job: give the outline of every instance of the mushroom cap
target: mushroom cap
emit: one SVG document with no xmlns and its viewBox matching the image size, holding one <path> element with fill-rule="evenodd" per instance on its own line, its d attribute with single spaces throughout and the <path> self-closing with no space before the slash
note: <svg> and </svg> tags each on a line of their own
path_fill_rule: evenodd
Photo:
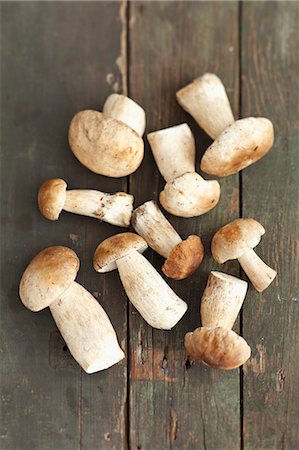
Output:
<svg viewBox="0 0 299 450">
<path fill-rule="evenodd" d="M 265 232 L 265 230 L 261 224 L 255 220 L 250 218 L 241 218 L 233 221 L 218 230 L 212 240 L 211 247 L 212 255 L 217 262 L 221 264 L 227 261 L 227 260 L 236 259 L 240 257 L 249 250 L 254 248 L 259 244 L 261 237 Z"/>
<path fill-rule="evenodd" d="M 99 112 L 91 110 L 85 110 L 76 114 L 72 119 L 69 130 L 69 144 L 74 154 L 82 164 L 95 173 L 111 177 L 121 177 L 126 176 L 132 173 L 138 168 L 142 161 L 144 153 L 144 147 L 143 140 L 134 130 L 124 123 Z"/>
<path fill-rule="evenodd" d="M 169 255 L 162 268 L 165 275 L 175 280 L 180 280 L 186 278 L 194 272 L 198 268 L 202 261 L 204 256 L 204 248 L 200 237 L 195 235 L 191 235 L 185 240 L 176 245 L 172 250 Z"/>
<path fill-rule="evenodd" d="M 24 305 L 29 309 L 33 311 L 39 311 L 47 307 L 61 295 L 71 284 L 76 278 L 80 263 L 79 259 L 74 251 L 69 248 L 61 246 L 56 246 L 44 249 L 34 257 L 25 270 L 21 279 L 19 287 L 19 295 Z"/>
<path fill-rule="evenodd" d="M 195 217 L 203 214 L 215 207 L 219 200 L 220 194 L 220 184 L 215 180 L 204 180 L 200 175 L 195 172 L 189 172 L 166 183 L 164 189 L 160 194 L 159 198 L 162 205 L 168 212 L 176 216 L 185 217 Z"/>
<path fill-rule="evenodd" d="M 117 269 L 116 261 L 134 251 L 138 251 L 139 253 L 143 253 L 147 248 L 148 246 L 145 240 L 140 236 L 134 233 L 129 232 L 125 232 L 114 235 L 108 238 L 99 244 L 96 250 L 94 255 L 93 262 L 94 269 L 98 272 L 102 273 L 111 271 Z"/>
<path fill-rule="evenodd" d="M 260 159 L 269 151 L 273 144 L 274 140 L 274 131 L 272 122 L 265 118 L 258 118 L 251 117 L 242 119 L 236 121 L 225 129 L 206 151 L 202 158 L 200 167 L 202 171 L 211 175 L 218 176 L 227 176 L 238 172 Z"/>
<path fill-rule="evenodd" d="M 215 328 L 201 327 L 192 332 L 190 332 L 185 335 L 185 348 L 191 357 L 202 362 L 211 367 L 219 369 L 228 370 L 236 368 L 244 364 L 249 358 L 251 353 L 251 349 L 245 340 L 230 329 L 219 327 Z"/>
<path fill-rule="evenodd" d="M 67 183 L 63 180 L 58 178 L 54 178 L 46 181 L 40 186 L 38 193 L 38 204 L 40 211 L 44 217 L 50 220 L 54 221 L 58 220 L 60 214 L 62 210 L 66 200 L 66 195 Z"/>
<path fill-rule="evenodd" d="M 113 93 L 107 98 L 103 107 L 103 113 L 118 120 L 123 122 L 135 131 L 141 136 L 143 135 L 145 129 L 146 123 L 145 110 L 144 112 L 143 108 L 130 98 L 126 96 L 121 94 Z"/>
</svg>

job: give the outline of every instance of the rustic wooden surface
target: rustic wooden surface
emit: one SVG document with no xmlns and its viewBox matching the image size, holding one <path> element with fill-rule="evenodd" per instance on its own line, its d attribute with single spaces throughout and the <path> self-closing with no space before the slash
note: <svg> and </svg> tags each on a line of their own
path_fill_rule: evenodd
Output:
<svg viewBox="0 0 299 450">
<path fill-rule="evenodd" d="M 164 450 L 298 449 L 298 313 L 298 46 L 298 2 L 129 2 L 2 2 L 1 7 L 1 85 L 2 89 L 1 112 L 1 374 L 1 450 L 104 450 L 109 449 Z M 215 72 L 223 79 L 233 106 L 235 116 L 264 115 L 274 121 L 276 144 L 267 157 L 238 175 L 221 179 L 222 195 L 218 207 L 198 219 L 169 218 L 183 237 L 196 232 L 202 236 L 206 250 L 205 262 L 190 279 L 169 284 L 189 303 L 189 311 L 171 332 L 153 331 L 127 302 L 116 272 L 98 276 L 92 269 L 92 255 L 97 243 L 121 229 L 87 218 L 63 213 L 58 222 L 52 223 L 41 217 L 36 205 L 36 191 L 43 180 L 57 176 L 65 179 L 71 188 L 91 188 L 112 191 L 129 189 L 136 197 L 135 206 L 157 196 L 163 185 L 147 144 L 145 158 L 140 170 L 127 179 L 108 179 L 88 172 L 72 155 L 67 144 L 67 128 L 73 114 L 83 108 L 100 109 L 110 92 L 124 92 L 142 104 L 147 114 L 147 132 L 187 121 L 195 134 L 199 158 L 211 141 L 175 102 L 175 91 L 205 71 Z M 210 269 L 219 267 L 210 258 L 209 244 L 211 236 L 221 225 L 239 216 L 254 217 L 265 225 L 266 233 L 257 251 L 271 265 L 278 268 L 278 279 L 261 295 L 250 289 L 236 330 L 240 330 L 253 348 L 252 358 L 243 369 L 225 373 L 206 368 L 187 359 L 182 343 L 185 332 L 193 329 L 199 324 L 199 302 Z M 58 244 L 70 246 L 78 253 L 82 263 L 78 279 L 99 300 L 109 314 L 127 358 L 118 365 L 94 375 L 86 375 L 71 358 L 48 310 L 34 315 L 25 309 L 18 298 L 18 282 L 27 263 L 41 248 Z M 160 271 L 162 259 L 150 250 L 145 254 Z M 240 273 L 238 264 L 233 261 L 220 269 L 236 275 Z"/>
</svg>

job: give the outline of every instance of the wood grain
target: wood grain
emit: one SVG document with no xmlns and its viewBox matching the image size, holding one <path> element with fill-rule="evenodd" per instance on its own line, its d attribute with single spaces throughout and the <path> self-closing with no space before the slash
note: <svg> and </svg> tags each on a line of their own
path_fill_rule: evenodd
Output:
<svg viewBox="0 0 299 450">
<path fill-rule="evenodd" d="M 299 138 L 298 133 L 298 50 L 299 44 L 297 28 L 299 17 L 299 5 L 295 2 L 244 2 L 242 10 L 242 116 L 265 116 L 273 121 L 275 129 L 275 144 L 266 157 L 243 172 L 243 216 L 255 218 L 264 225 L 266 232 L 256 252 L 272 267 L 277 268 L 278 277 L 263 294 L 258 294 L 251 286 L 243 311 L 243 333 L 253 351 L 251 360 L 244 369 L 244 449 L 299 449 L 298 420 L 298 406 L 299 366 L 297 357 L 298 347 L 299 304 L 298 299 L 298 197 L 299 162 L 298 153 Z"/>
<path fill-rule="evenodd" d="M 210 258 L 209 244 L 211 236 L 220 226 L 239 215 L 239 205 L 238 176 L 221 180 L 222 196 L 219 205 L 210 213 L 196 219 L 182 219 L 168 216 L 178 231 L 185 237 L 192 233 L 199 233 L 203 238 L 206 249 L 206 261 L 192 277 L 180 282 L 167 281 L 189 305 L 189 310 L 180 323 L 170 332 L 155 331 L 145 323 L 132 307 L 130 310 L 130 443 L 132 449 L 152 450 L 171 449 L 237 449 L 240 444 L 239 374 L 237 370 L 229 373 L 222 373 L 189 362 L 183 346 L 184 334 L 199 325 L 199 303 L 209 270 L 215 265 Z M 210 141 L 194 122 L 176 103 L 175 92 L 193 79 L 207 71 L 214 71 L 223 79 L 238 116 L 238 3 L 204 2 L 132 2 L 130 9 L 130 36 L 129 94 L 147 110 L 147 132 L 178 124 L 186 121 L 194 128 L 199 158 Z M 130 190 L 136 197 L 136 206 L 152 198 L 156 198 L 163 185 L 147 144 L 145 159 L 141 169 L 130 177 Z M 149 251 L 146 255 L 160 271 L 163 259 Z M 228 270 L 233 273 L 237 265 L 231 264 Z M 224 24 L 230 23 L 229 30 Z"/>
</svg>

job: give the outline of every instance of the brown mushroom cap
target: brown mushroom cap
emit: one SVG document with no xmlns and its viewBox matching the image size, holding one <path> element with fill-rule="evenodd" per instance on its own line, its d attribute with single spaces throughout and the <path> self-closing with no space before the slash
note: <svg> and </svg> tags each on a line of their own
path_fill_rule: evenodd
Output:
<svg viewBox="0 0 299 450">
<path fill-rule="evenodd" d="M 251 350 L 246 341 L 240 336 L 230 329 L 219 327 L 215 328 L 199 327 L 194 332 L 190 332 L 185 335 L 185 348 L 191 357 L 202 362 L 211 367 L 219 369 L 228 370 L 236 368 L 244 364 L 249 359 L 251 352 Z"/>
<path fill-rule="evenodd" d="M 34 257 L 25 270 L 21 279 L 19 287 L 19 295 L 24 305 L 29 309 L 33 311 L 39 311 L 47 307 L 65 291 L 75 279 L 79 268 L 80 262 L 75 252 L 69 248 L 61 246 L 50 247 L 43 250 Z"/>
<path fill-rule="evenodd" d="M 162 268 L 165 275 L 173 279 L 178 280 L 184 279 L 190 275 L 198 268 L 202 261 L 204 256 L 204 248 L 200 237 L 195 235 L 191 235 L 185 240 L 176 245 L 172 250 L 169 255 Z"/>
<path fill-rule="evenodd" d="M 241 218 L 235 220 L 221 228 L 217 231 L 212 240 L 211 247 L 213 257 L 217 262 L 221 264 L 227 261 L 227 260 L 236 259 L 240 257 L 249 250 L 254 248 L 259 244 L 261 237 L 265 232 L 265 230 L 261 224 L 255 220 L 250 218 Z"/>
<path fill-rule="evenodd" d="M 116 261 L 121 258 L 134 251 L 138 251 L 139 253 L 143 253 L 147 248 L 148 246 L 145 240 L 140 236 L 134 233 L 127 232 L 125 233 L 120 233 L 112 236 L 108 238 L 99 244 L 95 252 L 93 260 L 93 265 L 95 270 L 102 273 L 111 271 L 117 268 Z"/>
<path fill-rule="evenodd" d="M 265 118 L 258 118 L 250 117 L 235 121 L 234 123 L 227 127 L 205 152 L 202 158 L 200 166 L 201 170 L 208 174 L 221 177 L 233 174 L 245 168 L 260 159 L 269 151 L 273 144 L 274 140 L 274 130 L 271 121 Z"/>
<path fill-rule="evenodd" d="M 58 178 L 54 178 L 46 181 L 42 184 L 38 192 L 38 205 L 41 213 L 48 219 L 54 221 L 58 220 L 60 214 L 62 210 L 65 203 L 66 198 L 66 194 L 67 184 L 64 180 Z"/>
<path fill-rule="evenodd" d="M 69 144 L 74 154 L 82 164 L 92 171 L 99 174 L 111 177 L 121 177 L 126 176 L 134 172 L 140 166 L 144 153 L 144 146 L 142 138 L 131 128 L 124 123 L 99 112 L 91 110 L 85 110 L 76 114 L 72 119 L 69 130 Z"/>
</svg>

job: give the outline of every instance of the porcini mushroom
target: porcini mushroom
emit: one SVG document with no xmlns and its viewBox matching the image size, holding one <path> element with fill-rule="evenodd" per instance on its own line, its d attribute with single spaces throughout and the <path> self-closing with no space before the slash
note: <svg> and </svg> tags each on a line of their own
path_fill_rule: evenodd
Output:
<svg viewBox="0 0 299 450">
<path fill-rule="evenodd" d="M 75 252 L 66 247 L 59 246 L 46 248 L 34 257 L 25 270 L 20 282 L 19 291 L 20 297 L 24 305 L 32 311 L 37 312 L 49 306 L 54 319 L 73 357 L 88 374 L 105 369 L 115 364 L 124 358 L 124 354 L 118 343 L 115 331 L 106 313 L 93 296 L 82 286 L 74 281 L 79 267 L 79 260 Z"/>
<path fill-rule="evenodd" d="M 150 133 L 147 136 L 156 162 L 159 169 L 166 182 L 164 189 L 160 194 L 159 198 L 161 203 L 165 210 L 174 215 L 182 217 L 191 217 L 198 216 L 207 212 L 217 204 L 220 196 L 220 184 L 215 180 L 204 180 L 200 175 L 195 172 L 195 142 L 191 131 L 187 123 Z"/>
<path fill-rule="evenodd" d="M 139 106 L 137 104 L 135 108 L 125 106 L 125 113 L 119 111 L 119 101 L 117 106 L 113 99 L 108 101 L 105 110 L 123 119 L 121 121 L 100 112 L 92 110 L 87 110 L 81 111 L 74 116 L 71 122 L 69 130 L 69 144 L 74 154 L 82 164 L 95 173 L 111 177 L 124 177 L 136 171 L 142 161 L 144 153 L 144 145 L 141 136 L 132 128 L 127 123 L 133 125 L 141 131 Z M 126 116 L 126 124 L 124 121 L 124 113 Z M 137 118 L 135 115 L 137 110 Z"/>
<path fill-rule="evenodd" d="M 103 107 L 103 113 L 126 124 L 135 131 L 141 136 L 143 135 L 145 128 L 146 123 L 145 112 L 138 104 L 128 97 L 124 95 L 113 93 L 107 98 L 105 103 Z"/>
<path fill-rule="evenodd" d="M 133 206 L 134 197 L 130 194 L 123 192 L 118 192 L 114 194 L 109 194 L 94 190 L 67 190 L 67 185 L 65 181 L 58 178 L 45 181 L 41 186 L 38 193 L 38 204 L 41 212 L 47 219 L 57 221 L 62 210 L 77 214 L 93 217 L 117 226 L 125 227 L 129 227 Z"/>
<path fill-rule="evenodd" d="M 260 159 L 269 151 L 273 144 L 274 140 L 274 130 L 271 121 L 265 118 L 259 117 L 250 117 L 238 120 L 226 128 L 211 145 L 205 152 L 201 160 L 201 170 L 211 175 L 221 177 L 230 175 L 236 173 L 252 164 Z"/>
<path fill-rule="evenodd" d="M 237 259 L 250 280 L 259 293 L 266 289 L 275 278 L 277 274 L 277 272 L 265 264 L 253 249 L 259 244 L 261 237 L 265 232 L 264 228 L 260 223 L 253 219 L 249 218 L 241 218 L 235 220 L 218 230 L 212 240 L 211 248 L 213 257 L 218 263 L 222 264 L 228 260 Z"/>
<path fill-rule="evenodd" d="M 246 362 L 250 356 L 251 350 L 245 340 L 231 329 L 242 306 L 247 290 L 247 283 L 244 281 L 230 275 L 220 272 L 212 271 L 209 276 L 208 282 L 202 297 L 201 306 L 201 316 L 202 326 L 198 328 L 193 332 L 190 332 L 185 335 L 185 346 L 187 351 L 191 357 L 202 362 L 207 365 L 214 368 L 226 370 L 237 368 Z"/>
<path fill-rule="evenodd" d="M 176 280 L 180 280 L 186 278 L 194 272 L 202 262 L 204 255 L 204 250 L 202 242 L 199 236 L 193 235 L 189 236 L 186 240 L 182 240 L 179 235 L 160 210 L 154 201 L 148 201 L 134 210 L 132 216 L 131 223 L 136 232 L 145 239 L 149 246 L 158 253 L 166 258 L 166 260 L 162 268 L 165 275 Z"/>
<path fill-rule="evenodd" d="M 234 122 L 234 119 L 230 104 L 224 87 L 221 80 L 214 74 L 210 73 L 206 73 L 178 91 L 176 94 L 177 100 L 184 110 L 188 112 L 205 132 L 215 140 L 225 128 Z"/>
<path fill-rule="evenodd" d="M 133 233 L 122 233 L 113 236 L 100 243 L 95 252 L 93 264 L 96 271 L 101 273 L 110 271 L 117 268 L 119 273 L 122 284 L 129 299 L 142 316 L 152 327 L 160 329 L 171 329 L 181 318 L 187 310 L 187 304 L 175 294 L 160 275 L 141 253 L 147 249 L 147 243 L 143 238 Z"/>
</svg>

